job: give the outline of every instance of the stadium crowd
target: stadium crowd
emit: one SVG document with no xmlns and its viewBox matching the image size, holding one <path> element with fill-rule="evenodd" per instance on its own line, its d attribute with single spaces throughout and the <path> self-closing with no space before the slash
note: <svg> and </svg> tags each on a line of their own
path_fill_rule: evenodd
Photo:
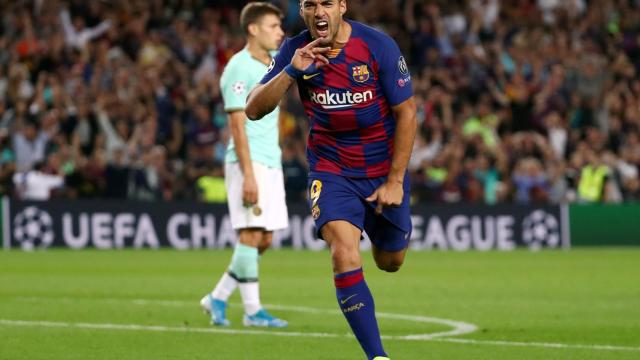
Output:
<svg viewBox="0 0 640 360">
<path fill-rule="evenodd" d="M 349 17 L 383 29 L 395 38 L 410 64 L 418 109 L 419 132 L 409 167 L 413 181 L 414 201 L 429 202 L 619 202 L 640 200 L 640 0 L 464 0 L 432 1 L 410 0 L 348 0 Z M 158 200 L 201 199 L 220 202 L 223 154 L 229 137 L 219 89 L 219 77 L 227 60 L 244 45 L 238 15 L 245 1 L 217 0 L 116 0 L 112 1 L 0 0 L 0 193 L 34 199 L 54 196 L 71 198 L 100 197 Z M 306 183 L 305 144 L 307 121 L 298 101 L 285 101 L 281 119 L 284 169 L 289 200 L 303 200 Z M 285 13 L 284 27 L 289 36 L 302 29 L 297 0 L 275 0 Z"/>
</svg>

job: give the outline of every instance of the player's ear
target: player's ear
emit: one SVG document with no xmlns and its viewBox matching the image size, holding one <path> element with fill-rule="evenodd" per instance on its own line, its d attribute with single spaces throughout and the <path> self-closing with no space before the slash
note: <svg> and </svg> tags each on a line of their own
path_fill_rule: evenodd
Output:
<svg viewBox="0 0 640 360">
<path fill-rule="evenodd" d="M 248 25 L 248 34 L 255 37 L 258 33 L 258 28 L 259 28 L 258 24 L 254 22 Z"/>
<path fill-rule="evenodd" d="M 346 13 L 347 9 L 347 1 L 345 0 L 339 0 L 339 4 L 340 10 L 341 15 L 344 15 Z"/>
</svg>

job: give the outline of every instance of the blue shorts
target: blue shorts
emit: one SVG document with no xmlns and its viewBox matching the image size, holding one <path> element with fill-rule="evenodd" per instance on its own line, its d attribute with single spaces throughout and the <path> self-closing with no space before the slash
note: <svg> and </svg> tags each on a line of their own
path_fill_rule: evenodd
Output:
<svg viewBox="0 0 640 360">
<path fill-rule="evenodd" d="M 408 246 L 412 227 L 409 207 L 410 197 L 410 186 L 408 176 L 405 176 L 403 187 L 404 195 L 402 204 L 398 207 L 384 207 L 381 215 L 375 214 L 376 202 L 370 203 L 365 200 L 386 181 L 387 177 L 369 178 L 350 178 L 323 172 L 315 172 L 310 174 L 308 182 L 309 193 L 309 203 L 312 215 L 315 221 L 318 237 L 322 238 L 320 230 L 328 221 L 345 220 L 367 233 L 371 241 L 378 249 L 391 252 L 401 251 Z"/>
</svg>

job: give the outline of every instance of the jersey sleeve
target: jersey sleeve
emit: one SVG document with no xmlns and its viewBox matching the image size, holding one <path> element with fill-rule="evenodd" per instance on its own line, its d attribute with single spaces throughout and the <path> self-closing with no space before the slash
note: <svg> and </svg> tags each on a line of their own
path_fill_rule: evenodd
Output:
<svg viewBox="0 0 640 360">
<path fill-rule="evenodd" d="M 405 60 L 400 51 L 399 47 L 393 39 L 389 38 L 382 42 L 384 49 L 378 47 L 379 78 L 381 82 L 381 86 L 390 106 L 395 106 L 409 99 L 413 94 L 410 74 Z"/>
<path fill-rule="evenodd" d="M 246 99 L 251 89 L 250 88 L 255 82 L 255 76 L 252 81 L 250 72 L 246 71 L 242 71 L 242 67 L 234 64 L 228 64 L 224 71 L 220 84 L 224 105 L 224 110 L 227 112 L 244 110 Z"/>
<path fill-rule="evenodd" d="M 291 61 L 295 49 L 291 49 L 290 39 L 285 39 L 280 48 L 277 55 L 273 59 L 265 75 L 259 83 L 261 84 L 265 84 L 270 81 L 273 77 L 277 76 Z"/>
</svg>

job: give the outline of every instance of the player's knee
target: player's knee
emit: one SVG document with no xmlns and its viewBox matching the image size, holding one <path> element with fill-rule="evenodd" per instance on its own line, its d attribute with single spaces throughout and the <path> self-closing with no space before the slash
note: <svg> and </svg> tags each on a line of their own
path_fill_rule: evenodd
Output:
<svg viewBox="0 0 640 360">
<path fill-rule="evenodd" d="M 332 251 L 332 256 L 333 260 L 339 262 L 343 263 L 348 262 L 348 263 L 355 262 L 359 259 L 358 253 L 351 249 L 344 247 L 335 247 Z"/>
<path fill-rule="evenodd" d="M 267 247 L 271 245 L 273 238 L 273 233 L 271 232 L 264 232 L 262 233 L 261 242 L 261 247 L 262 245 Z"/>
<path fill-rule="evenodd" d="M 336 270 L 340 271 L 340 269 L 349 268 L 360 266 L 360 259 L 358 251 L 352 248 L 344 246 L 332 246 L 331 253 L 333 263 Z"/>
<path fill-rule="evenodd" d="M 261 229 L 247 228 L 249 229 L 244 229 L 240 230 L 239 239 L 240 243 L 249 246 L 255 247 L 259 247 L 262 239 L 262 233 Z"/>
<path fill-rule="evenodd" d="M 258 246 L 259 253 L 261 254 L 265 252 L 271 245 L 273 237 L 265 234 L 266 235 L 263 235 L 261 240 Z"/>
<path fill-rule="evenodd" d="M 378 268 L 386 272 L 390 272 L 391 273 L 396 272 L 400 270 L 402 264 L 392 263 L 388 263 L 384 264 L 377 264 Z"/>
<path fill-rule="evenodd" d="M 380 270 L 382 270 L 388 272 L 395 272 L 399 271 L 403 263 L 403 259 L 397 258 L 390 258 L 392 259 L 387 258 L 387 259 L 380 260 L 376 259 L 376 264 Z"/>
<path fill-rule="evenodd" d="M 268 244 L 261 243 L 258 247 L 259 254 L 261 255 L 269 249 L 270 245 L 270 243 Z"/>
</svg>

